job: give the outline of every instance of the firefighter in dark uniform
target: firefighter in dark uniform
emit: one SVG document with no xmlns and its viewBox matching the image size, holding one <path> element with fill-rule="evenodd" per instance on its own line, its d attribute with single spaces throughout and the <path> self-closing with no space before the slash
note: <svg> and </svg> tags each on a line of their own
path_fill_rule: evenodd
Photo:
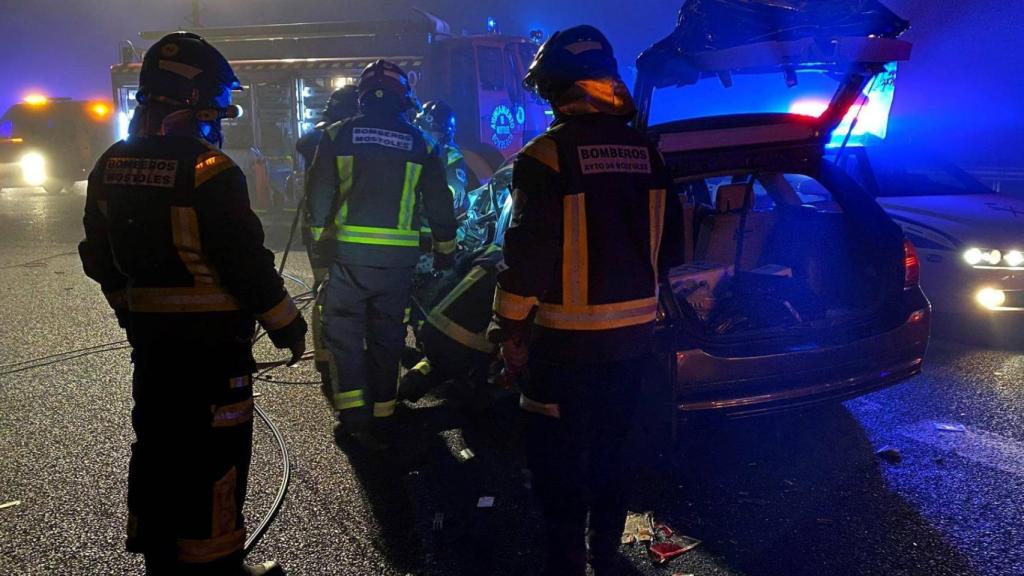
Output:
<svg viewBox="0 0 1024 576">
<path fill-rule="evenodd" d="M 625 441 L 639 400 L 641 380 L 652 350 L 659 278 L 668 267 L 682 262 L 683 247 L 681 206 L 672 193 L 659 153 L 647 138 L 627 125 L 636 111 L 629 93 L 619 77 L 611 46 L 601 33 L 588 25 L 557 32 L 539 49 L 523 84 L 551 103 L 556 118 L 551 127 L 521 150 L 513 167 L 513 214 L 504 242 L 504 270 L 499 273 L 491 340 L 499 342 L 507 374 L 523 383 L 520 405 L 524 410 L 527 456 L 548 530 L 545 575 L 583 576 L 587 562 L 584 534 L 589 528 L 591 564 L 598 576 L 617 574 L 618 548 L 625 520 L 628 479 Z"/>
<path fill-rule="evenodd" d="M 296 144 L 296 149 L 304 160 L 304 166 L 307 170 L 312 164 L 315 153 L 323 133 L 330 125 L 358 114 L 358 93 L 356 85 L 348 85 L 335 90 L 330 96 L 322 112 L 321 121 L 316 124 L 313 130 L 301 137 Z"/>
<path fill-rule="evenodd" d="M 487 333 L 498 271 L 502 258 L 501 248 L 494 244 L 480 250 L 476 258 L 470 260 L 471 266 L 456 286 L 432 307 L 417 335 L 425 357 L 402 377 L 399 390 L 399 399 L 415 402 L 436 386 L 448 380 L 467 377 L 473 385 L 486 379 L 488 369 L 495 356 L 496 345 L 488 340 Z"/>
<path fill-rule="evenodd" d="M 442 148 L 441 155 L 445 162 L 447 182 L 452 195 L 457 218 L 463 216 L 468 208 L 467 192 L 476 189 L 480 184 L 474 174 L 469 170 L 462 152 L 455 142 L 456 118 L 454 111 L 447 103 L 441 100 L 433 100 L 424 104 L 422 110 L 416 117 L 415 124 L 428 135 L 434 144 Z"/>
<path fill-rule="evenodd" d="M 303 203 L 303 240 L 311 266 L 314 281 L 313 288 L 317 295 L 311 318 L 315 366 L 321 375 L 323 392 L 330 398 L 329 353 L 324 345 L 321 324 L 323 301 L 325 293 L 324 285 L 329 267 L 333 258 L 333 251 L 324 252 L 317 247 L 324 248 L 313 242 L 310 230 L 310 210 L 308 194 Z M 355 85 L 348 85 L 334 91 L 329 98 L 322 113 L 322 118 L 315 128 L 300 138 L 295 145 L 303 160 L 306 172 L 311 167 L 317 147 L 325 131 L 330 125 L 358 114 L 358 92 Z"/>
<path fill-rule="evenodd" d="M 138 102 L 128 139 L 115 144 L 102 155 L 89 178 L 84 223 L 87 238 L 79 245 L 85 273 L 99 283 L 132 345 L 134 407 L 131 415 L 136 436 L 129 468 L 127 549 L 144 555 L 149 575 L 208 574 L 282 574 L 276 563 L 243 566 L 244 523 L 242 513 L 251 453 L 253 406 L 251 373 L 256 369 L 251 346 L 257 320 L 278 348 L 291 348 L 293 364 L 303 355 L 306 325 L 275 271 L 273 254 L 264 247 L 262 225 L 250 209 L 244 175 L 221 150 L 220 119 L 238 115 L 230 94 L 241 87 L 230 66 L 217 50 L 194 34 L 179 32 L 164 37 L 147 51 L 141 68 Z"/>
<path fill-rule="evenodd" d="M 387 447 L 398 387 L 399 364 L 407 330 L 403 321 L 410 298 L 413 270 L 419 258 L 419 213 L 424 212 L 432 228 L 435 268 L 451 267 L 456 225 L 441 160 L 419 130 L 403 118 L 413 94 L 404 71 L 389 61 L 378 61 L 365 68 L 358 83 L 361 115 L 328 127 L 307 178 L 313 240 L 330 243 L 337 252 L 329 273 L 323 320 L 325 341 L 331 353 L 331 375 L 334 386 L 335 434 L 340 441 L 353 434 L 362 445 L 373 449 Z M 334 236 L 323 233 L 334 223 Z"/>
</svg>

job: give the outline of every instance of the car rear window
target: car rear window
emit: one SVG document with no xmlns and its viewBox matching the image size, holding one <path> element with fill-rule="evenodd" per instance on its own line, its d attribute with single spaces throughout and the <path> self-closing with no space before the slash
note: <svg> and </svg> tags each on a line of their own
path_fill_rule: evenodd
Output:
<svg viewBox="0 0 1024 576">
<path fill-rule="evenodd" d="M 725 185 L 744 183 L 752 183 L 754 196 L 752 210 L 761 212 L 774 210 L 779 204 L 813 206 L 821 211 L 834 212 L 842 212 L 841 208 L 825 185 L 810 176 L 798 174 L 760 173 L 758 174 L 741 173 L 730 175 L 721 175 L 685 182 L 676 190 L 680 194 L 684 194 L 690 201 L 716 207 L 719 188 Z"/>
</svg>

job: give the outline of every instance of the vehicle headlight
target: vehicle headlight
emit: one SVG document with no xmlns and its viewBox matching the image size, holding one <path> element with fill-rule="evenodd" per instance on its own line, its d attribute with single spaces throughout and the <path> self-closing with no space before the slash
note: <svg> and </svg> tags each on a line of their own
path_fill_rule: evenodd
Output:
<svg viewBox="0 0 1024 576">
<path fill-rule="evenodd" d="M 1013 250 L 1006 254 L 1004 258 L 1007 265 L 1014 268 L 1019 267 L 1024 263 L 1024 252 Z"/>
<path fill-rule="evenodd" d="M 1001 251 L 997 250 L 986 250 L 978 248 L 970 248 L 964 252 L 963 257 L 968 264 L 975 266 L 982 264 L 986 264 L 992 266 L 998 265 L 1003 259 L 1003 255 Z"/>
<path fill-rule="evenodd" d="M 22 157 L 20 161 L 20 165 L 25 183 L 30 186 L 40 186 L 45 183 L 47 178 L 46 173 L 46 162 L 44 157 L 40 154 L 36 152 L 29 152 Z"/>
<path fill-rule="evenodd" d="M 984 307 L 993 310 L 1000 308 L 1006 303 L 1006 294 L 1001 290 L 990 288 L 983 288 L 976 295 L 977 302 Z"/>
</svg>

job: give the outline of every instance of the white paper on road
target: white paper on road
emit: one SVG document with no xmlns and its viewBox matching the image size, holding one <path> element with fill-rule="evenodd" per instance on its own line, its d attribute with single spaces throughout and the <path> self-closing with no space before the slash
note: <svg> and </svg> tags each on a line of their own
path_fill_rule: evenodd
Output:
<svg viewBox="0 0 1024 576">
<path fill-rule="evenodd" d="M 962 432 L 953 434 L 942 432 L 936 429 L 936 423 L 932 421 L 922 421 L 901 429 L 900 434 L 906 437 L 941 450 L 954 453 L 964 458 L 980 464 L 1018 476 L 1024 477 L 1024 443 L 993 433 L 974 429 L 966 429 Z"/>
</svg>

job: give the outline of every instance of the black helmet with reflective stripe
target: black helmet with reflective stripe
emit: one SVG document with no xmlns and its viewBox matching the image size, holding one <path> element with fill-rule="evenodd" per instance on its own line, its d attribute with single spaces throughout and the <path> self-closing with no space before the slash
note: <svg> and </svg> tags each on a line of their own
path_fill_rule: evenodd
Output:
<svg viewBox="0 0 1024 576">
<path fill-rule="evenodd" d="M 416 118 L 415 123 L 420 129 L 433 135 L 442 144 L 448 144 L 453 140 L 456 128 L 456 119 L 453 108 L 442 100 L 433 100 L 426 103 Z"/>
<path fill-rule="evenodd" d="M 581 25 L 554 33 L 538 50 L 523 81 L 524 87 L 536 93 L 546 100 L 550 100 L 570 87 L 579 80 L 618 77 L 618 67 L 611 44 L 600 31 L 590 25 Z"/>
<path fill-rule="evenodd" d="M 359 93 L 355 85 L 347 85 L 334 91 L 329 98 L 322 113 L 324 120 L 328 122 L 336 122 L 357 115 L 359 110 Z"/>
<path fill-rule="evenodd" d="M 141 105 L 151 100 L 160 101 L 174 108 L 191 108 L 201 112 L 206 111 L 206 116 L 231 117 L 239 115 L 240 110 L 231 106 L 231 92 L 241 90 L 241 84 L 229 63 L 219 51 L 201 37 L 193 33 L 181 31 L 164 36 L 147 50 L 141 67 L 137 97 Z"/>
<path fill-rule="evenodd" d="M 398 65 L 386 60 L 377 60 L 365 68 L 361 75 L 357 84 L 360 105 L 364 107 L 376 101 L 381 101 L 391 103 L 401 107 L 402 112 L 409 108 L 414 98 L 408 76 Z"/>
</svg>

